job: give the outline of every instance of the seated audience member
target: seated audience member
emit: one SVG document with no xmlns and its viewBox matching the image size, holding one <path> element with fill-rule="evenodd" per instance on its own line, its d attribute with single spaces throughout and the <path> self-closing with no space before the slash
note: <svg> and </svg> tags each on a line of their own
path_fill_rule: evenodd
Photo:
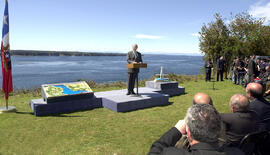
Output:
<svg viewBox="0 0 270 155">
<path fill-rule="evenodd" d="M 193 105 L 198 104 L 208 104 L 213 105 L 212 100 L 210 96 L 204 93 L 198 93 L 194 95 L 193 100 Z"/>
<path fill-rule="evenodd" d="M 258 115 L 260 120 L 262 121 L 268 118 L 270 118 L 270 103 L 266 100 L 263 97 L 263 88 L 261 84 L 257 83 L 251 83 L 247 85 L 246 90 L 246 95 L 251 101 L 250 105 L 250 109 L 251 111 L 255 111 Z"/>
<path fill-rule="evenodd" d="M 198 104 L 209 104 L 213 106 L 212 100 L 210 96 L 204 93 L 198 93 L 194 95 L 193 100 L 193 105 Z M 181 139 L 178 139 L 180 140 L 176 143 L 175 147 L 179 148 L 183 148 L 188 149 L 190 146 L 186 135 L 182 135 Z"/>
<path fill-rule="evenodd" d="M 258 116 L 255 112 L 249 111 L 249 103 L 250 105 L 248 98 L 243 95 L 239 94 L 236 94 L 231 97 L 230 102 L 230 106 L 232 113 L 221 114 L 222 121 L 224 122 L 226 130 L 226 144 L 230 146 L 235 146 L 235 147 L 239 146 L 240 143 L 243 137 L 249 133 L 255 132 L 259 130 L 259 120 Z"/>
<path fill-rule="evenodd" d="M 263 85 L 265 91 L 267 92 L 269 89 L 270 75 L 270 66 L 266 66 L 265 69 L 266 69 L 265 73 L 262 74 L 259 78 L 260 78 L 260 82 L 259 83 Z"/>
<path fill-rule="evenodd" d="M 220 134 L 221 128 L 221 118 L 219 114 L 214 107 L 208 104 L 196 104 L 189 108 L 186 115 L 185 120 L 180 120 L 176 125 L 163 135 L 160 139 L 153 143 L 150 150 L 149 155 L 166 154 L 172 155 L 173 154 L 182 155 L 186 155 L 190 154 L 195 155 L 241 155 L 245 154 L 237 148 L 230 147 L 224 146 L 226 147 L 218 147 L 218 138 Z M 176 142 L 180 139 L 183 134 L 187 134 L 188 139 L 191 146 L 190 150 L 186 150 L 182 148 L 175 148 L 174 146 Z"/>
</svg>

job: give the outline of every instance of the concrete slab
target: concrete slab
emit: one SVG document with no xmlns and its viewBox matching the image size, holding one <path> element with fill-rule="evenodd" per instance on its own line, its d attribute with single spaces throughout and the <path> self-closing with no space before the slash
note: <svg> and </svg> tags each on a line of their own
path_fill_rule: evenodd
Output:
<svg viewBox="0 0 270 155">
<path fill-rule="evenodd" d="M 139 94 L 142 96 L 137 97 L 129 95 L 126 95 L 127 90 L 126 89 L 122 90 L 116 90 L 112 91 L 100 92 L 95 93 L 96 98 L 102 98 L 102 103 L 103 107 L 107 108 L 116 112 L 126 112 L 140 109 L 152 107 L 157 106 L 168 105 L 169 103 L 169 95 L 157 93 L 155 89 L 148 88 L 146 87 L 141 87 L 143 88 L 139 88 Z"/>
<path fill-rule="evenodd" d="M 157 90 L 157 92 L 159 92 L 163 94 L 166 94 L 170 96 L 176 96 L 180 95 L 185 94 L 185 88 L 180 86 L 178 88 L 170 89 L 161 90 Z"/>
<path fill-rule="evenodd" d="M 86 99 L 80 99 L 76 100 L 64 101 L 52 103 L 47 104 L 43 99 L 34 99 L 30 101 L 30 105 L 33 111 L 35 116 L 43 116 L 56 114 L 65 113 L 76 112 L 74 111 L 90 110 L 96 108 L 102 108 L 102 102 L 101 98 L 96 98 L 94 95 L 93 97 Z"/>
<path fill-rule="evenodd" d="M 178 86 L 178 82 L 174 81 L 166 82 L 158 82 L 150 81 L 146 81 L 145 86 L 146 84 L 146 87 L 150 88 L 155 89 L 155 91 L 160 93 L 169 95 L 170 96 L 175 96 L 183 94 L 185 94 L 185 89 L 184 87 Z"/>
<path fill-rule="evenodd" d="M 147 81 L 145 83 L 146 87 L 154 89 L 164 90 L 167 89 L 174 89 L 176 88 L 177 90 L 178 86 L 178 82 L 177 81 L 163 82 Z"/>
</svg>

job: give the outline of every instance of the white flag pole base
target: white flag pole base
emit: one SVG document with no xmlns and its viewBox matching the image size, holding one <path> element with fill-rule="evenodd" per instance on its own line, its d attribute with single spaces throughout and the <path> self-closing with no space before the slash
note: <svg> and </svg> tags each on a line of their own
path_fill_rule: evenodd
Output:
<svg viewBox="0 0 270 155">
<path fill-rule="evenodd" d="M 5 113 L 14 112 L 18 111 L 16 109 L 16 107 L 12 106 L 8 106 L 8 107 L 7 109 L 5 105 L 4 107 L 0 107 L 0 114 Z"/>
</svg>

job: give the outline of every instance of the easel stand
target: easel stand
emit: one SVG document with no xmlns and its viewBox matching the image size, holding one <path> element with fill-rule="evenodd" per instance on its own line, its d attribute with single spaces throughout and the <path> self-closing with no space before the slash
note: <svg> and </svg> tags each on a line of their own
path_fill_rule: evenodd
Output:
<svg viewBox="0 0 270 155">
<path fill-rule="evenodd" d="M 137 72 L 136 81 L 136 95 L 139 96 L 139 93 L 138 90 L 139 92 L 138 88 L 139 82 L 138 78 L 139 76 Z"/>
</svg>

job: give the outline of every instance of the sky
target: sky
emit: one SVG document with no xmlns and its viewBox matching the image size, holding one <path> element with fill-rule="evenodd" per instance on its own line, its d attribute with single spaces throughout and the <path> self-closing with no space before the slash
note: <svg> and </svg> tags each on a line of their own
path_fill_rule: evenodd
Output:
<svg viewBox="0 0 270 155">
<path fill-rule="evenodd" d="M 198 34 L 204 23 L 208 23 L 214 20 L 214 14 L 219 13 L 225 18 L 229 20 L 231 15 L 246 11 L 256 18 L 263 17 L 270 21 L 270 0 L 9 0 L 10 42 L 11 49 L 36 50 L 78 51 L 95 52 L 126 52 L 130 50 L 132 44 L 137 43 L 139 47 L 138 51 L 145 53 L 191 53 L 200 54 Z M 4 0 L 0 0 L 0 21 L 3 21 L 4 5 Z"/>
</svg>

